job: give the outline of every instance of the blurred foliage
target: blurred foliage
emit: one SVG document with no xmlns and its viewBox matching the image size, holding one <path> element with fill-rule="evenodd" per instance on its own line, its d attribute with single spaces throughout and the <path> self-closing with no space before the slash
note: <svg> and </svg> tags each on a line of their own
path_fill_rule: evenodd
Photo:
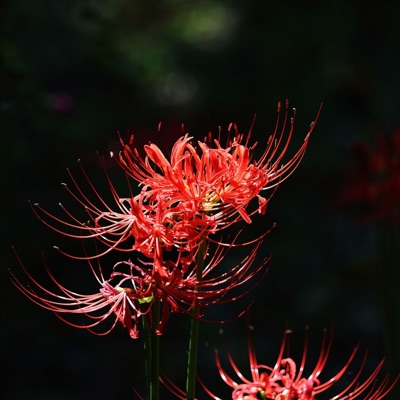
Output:
<svg viewBox="0 0 400 400">
<path fill-rule="evenodd" d="M 2 2 L 0 13 L 1 96 L 0 107 L 2 149 L 1 174 L 3 225 L 1 232 L 3 320 L 1 388 L 5 399 L 74 399 L 132 397 L 132 384 L 140 387 L 142 368 L 140 342 L 132 343 L 122 331 L 103 339 L 68 328 L 21 297 L 9 282 L 6 268 L 19 269 L 10 247 L 15 244 L 27 267 L 40 277 L 43 273 L 40 251 L 52 254 L 50 247 L 61 238 L 41 225 L 31 213 L 26 199 L 55 206 L 67 197 L 58 184 L 66 179 L 65 167 L 77 168 L 74 160 L 81 158 L 94 181 L 104 183 L 95 152 L 118 151 L 118 133 L 134 132 L 140 144 L 154 139 L 167 147 L 180 133 L 181 122 L 192 135 L 199 136 L 235 120 L 244 133 L 257 113 L 253 139 L 261 142 L 274 127 L 276 102 L 288 98 L 297 109 L 296 140 L 301 141 L 321 102 L 325 105 L 302 166 L 278 190 L 265 219 L 258 218 L 253 231 L 262 231 L 273 222 L 279 223 L 266 242 L 265 254 L 274 254 L 270 273 L 257 290 L 252 316 L 257 329 L 278 335 L 286 322 L 300 330 L 309 322 L 318 331 L 335 320 L 337 360 L 344 360 L 352 345 L 364 338 L 376 360 L 381 356 L 382 314 L 376 299 L 377 233 L 375 225 L 357 227 L 346 213 L 329 211 L 351 160 L 350 147 L 354 140 L 371 138 L 376 127 L 388 132 L 399 125 L 400 84 L 398 51 L 400 2 L 324 1 L 190 1 L 178 0 L 142 1 L 114 0 L 12 0 Z M 163 366 L 174 375 L 184 374 L 184 345 L 180 336 L 187 332 L 183 316 L 176 316 L 177 323 L 165 335 L 175 364 Z M 245 345 L 242 321 L 223 334 L 234 348 Z M 71 271 L 73 262 L 53 256 L 54 269 Z M 218 326 L 204 326 L 204 335 L 213 347 Z M 204 351 L 203 372 L 212 360 Z M 159 120 L 165 128 L 157 135 Z M 261 346 L 278 344 L 264 340 Z"/>
</svg>

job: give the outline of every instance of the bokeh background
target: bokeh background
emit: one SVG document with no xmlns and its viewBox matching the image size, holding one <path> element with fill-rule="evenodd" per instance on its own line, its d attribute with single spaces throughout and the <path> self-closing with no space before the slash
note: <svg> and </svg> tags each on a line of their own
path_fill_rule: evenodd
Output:
<svg viewBox="0 0 400 400">
<path fill-rule="evenodd" d="M 293 349 L 301 350 L 305 327 L 310 326 L 311 353 L 316 352 L 325 327 L 335 332 L 330 367 L 333 372 L 360 340 L 362 349 L 369 348 L 368 370 L 392 349 L 384 343 L 389 329 L 380 297 L 379 273 L 380 263 L 378 222 L 356 224 L 350 211 L 333 207 L 353 163 L 352 144 L 358 140 L 372 142 L 377 129 L 388 135 L 399 126 L 400 88 L 400 2 L 326 1 L 226 1 L 30 0 L 3 1 L 0 9 L 1 53 L 1 230 L 1 395 L 2 399 L 62 400 L 134 398 L 132 386 L 144 393 L 142 341 L 132 341 L 122 328 L 103 338 L 66 326 L 53 315 L 28 302 L 10 283 L 8 269 L 24 279 L 11 247 L 15 246 L 26 267 L 39 279 L 44 279 L 42 256 L 43 251 L 56 275 L 72 288 L 85 289 L 84 267 L 57 254 L 51 246 L 62 244 L 64 239 L 41 224 L 28 206 L 28 199 L 56 211 L 58 202 L 68 202 L 68 196 L 59 183 L 67 181 L 66 167 L 78 173 L 78 158 L 101 190 L 108 190 L 96 155 L 118 150 L 118 131 L 126 137 L 133 131 L 140 145 L 151 140 L 166 148 L 180 135 L 181 122 L 189 134 L 199 137 L 235 121 L 243 133 L 247 131 L 256 113 L 254 136 L 261 145 L 274 128 L 277 101 L 288 100 L 298 110 L 293 150 L 301 143 L 322 102 L 323 109 L 305 157 L 295 174 L 280 187 L 269 205 L 267 217 L 256 218 L 251 232 L 261 232 L 277 222 L 262 250 L 265 255 L 273 255 L 269 273 L 253 295 L 255 301 L 251 316 L 260 361 L 274 363 L 285 327 L 293 329 Z M 199 373 L 217 395 L 228 396 L 213 364 L 212 348 L 224 344 L 246 372 L 246 323 L 241 320 L 227 326 L 204 325 Z M 188 325 L 185 316 L 173 315 L 162 339 L 164 346 L 162 369 L 180 386 L 184 382 Z M 400 372 L 400 360 L 391 356 L 389 364 L 393 375 Z M 232 316 L 236 306 L 228 306 L 210 314 Z M 163 130 L 157 134 L 158 122 L 163 121 Z M 167 392 L 161 398 L 173 398 Z"/>
</svg>

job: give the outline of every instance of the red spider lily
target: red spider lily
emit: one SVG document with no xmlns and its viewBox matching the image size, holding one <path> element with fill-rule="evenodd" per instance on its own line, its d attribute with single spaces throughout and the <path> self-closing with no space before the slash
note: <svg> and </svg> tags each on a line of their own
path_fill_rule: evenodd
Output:
<svg viewBox="0 0 400 400">
<path fill-rule="evenodd" d="M 248 146 L 251 134 L 251 129 L 246 137 L 239 133 L 236 124 L 229 125 L 235 129 L 235 137 L 223 148 L 218 140 L 214 140 L 215 148 L 210 147 L 206 142 L 198 142 L 198 151 L 191 142 L 191 138 L 187 134 L 176 141 L 169 160 L 154 143 L 143 147 L 147 156 L 143 159 L 133 144 L 133 135 L 128 145 L 121 139 L 123 149 L 119 157 L 120 164 L 131 177 L 145 186 L 152 195 L 162 193 L 173 202 L 184 202 L 187 209 L 191 209 L 194 214 L 212 215 L 220 228 L 236 222 L 238 213 L 246 222 L 251 223 L 250 216 L 246 209 L 252 199 L 258 198 L 258 207 L 254 212 L 264 213 L 269 199 L 261 196 L 259 192 L 274 188 L 293 173 L 304 155 L 310 135 L 314 128 L 313 123 L 302 145 L 291 159 L 284 165 L 282 161 L 291 140 L 294 130 L 295 110 L 288 124 L 288 103 L 286 100 L 286 109 L 281 127 L 280 120 L 281 106 L 278 102 L 278 118 L 274 132 L 269 138 L 264 152 L 258 161 L 253 159 L 252 151 L 256 145 Z M 284 138 L 287 125 L 290 126 L 288 136 Z"/>
<path fill-rule="evenodd" d="M 221 304 L 235 301 L 245 296 L 258 284 L 265 275 L 267 271 L 266 265 L 269 259 L 264 259 L 253 269 L 253 264 L 262 241 L 258 240 L 251 252 L 237 264 L 221 271 L 220 264 L 225 258 L 228 250 L 219 245 L 203 268 L 201 281 L 197 281 L 196 274 L 197 264 L 193 262 L 185 272 L 175 263 L 167 260 L 164 264 L 164 274 L 167 278 L 157 280 L 154 295 L 161 300 L 163 307 L 163 313 L 160 324 L 156 332 L 161 334 L 171 311 L 176 312 L 184 312 L 192 316 L 191 311 L 196 307 L 199 311 L 195 317 L 204 321 L 204 309 L 212 305 Z M 250 282 L 254 282 L 243 291 L 237 290 Z M 240 312 L 237 317 L 244 313 Z M 227 321 L 218 321 L 222 323 Z"/>
<path fill-rule="evenodd" d="M 36 214 L 47 226 L 68 237 L 82 239 L 95 238 L 106 246 L 106 251 L 93 257 L 98 257 L 113 250 L 128 252 L 136 250 L 148 257 L 158 259 L 163 250 L 177 249 L 182 253 L 192 253 L 203 239 L 205 230 L 211 231 L 214 224 L 213 218 L 206 216 L 193 215 L 186 209 L 184 203 L 173 203 L 165 196 L 159 195 L 151 200 L 145 190 L 138 195 L 127 198 L 120 198 L 110 180 L 108 179 L 113 198 L 119 209 L 118 211 L 113 210 L 101 197 L 92 184 L 83 169 L 82 170 L 89 185 L 100 203 L 99 207 L 84 194 L 75 179 L 71 176 L 76 192 L 64 184 L 69 193 L 83 206 L 90 219 L 87 223 L 82 222 L 63 207 L 68 219 L 62 219 L 48 212 L 37 203 L 33 207 Z M 49 224 L 41 215 L 49 216 L 54 222 Z M 62 252 L 74 258 L 80 258 L 72 255 Z M 38 214 L 37 210 L 41 211 L 42 215 Z M 85 258 L 92 258 L 85 254 Z"/>
<path fill-rule="evenodd" d="M 33 286 L 25 286 L 12 274 L 12 281 L 18 289 L 36 304 L 55 313 L 61 320 L 74 327 L 85 328 L 96 334 L 103 335 L 109 333 L 116 325 L 118 321 L 126 328 L 132 338 L 137 338 L 139 334 L 137 323 L 140 316 L 147 313 L 151 320 L 153 300 L 161 301 L 162 311 L 160 322 L 154 327 L 157 334 L 162 334 L 171 312 L 182 312 L 190 314 L 193 307 L 197 307 L 201 310 L 195 317 L 204 320 L 203 310 L 210 305 L 221 304 L 234 301 L 246 295 L 261 279 L 267 272 L 265 265 L 269 259 L 264 259 L 259 265 L 253 268 L 253 264 L 262 241 L 258 240 L 251 252 L 238 264 L 226 270 L 220 266 L 229 249 L 219 245 L 204 267 L 201 282 L 196 279 L 196 263 L 185 260 L 182 267 L 180 258 L 175 263 L 169 260 L 163 262 L 159 267 L 162 271 L 156 271 L 153 266 L 153 262 L 140 262 L 140 267 L 129 260 L 120 262 L 115 265 L 109 278 L 105 279 L 99 262 L 95 265 L 88 259 L 90 267 L 99 285 L 99 292 L 87 295 L 77 293 L 66 288 L 57 281 L 45 262 L 45 267 L 56 288 L 55 292 L 46 288 L 35 280 L 26 270 L 21 262 L 20 263 Z M 64 318 L 62 314 L 84 314 L 91 322 L 80 325 Z M 92 330 L 100 324 L 105 325 L 107 320 L 112 320 L 111 326 L 101 331 Z M 235 290 L 253 281 L 253 285 L 238 294 Z"/>
<path fill-rule="evenodd" d="M 62 321 L 73 327 L 87 329 L 97 335 L 105 335 L 111 332 L 119 321 L 126 328 L 132 338 L 137 338 L 139 334 L 137 323 L 140 316 L 150 313 L 152 300 L 152 282 L 142 269 L 129 262 L 129 273 L 119 271 L 119 267 L 127 265 L 127 263 L 120 263 L 116 264 L 109 279 L 105 279 L 99 262 L 96 267 L 89 261 L 90 267 L 99 286 L 98 292 L 93 294 L 80 294 L 66 288 L 57 281 L 46 262 L 45 267 L 48 274 L 55 287 L 54 291 L 48 289 L 34 279 L 23 266 L 22 262 L 18 259 L 20 264 L 32 284 L 25 287 L 12 272 L 11 274 L 13 283 L 23 294 L 36 304 L 55 313 Z M 75 315 L 84 315 L 90 322 L 79 324 L 63 317 L 64 314 Z M 106 328 L 97 329 L 101 325 Z"/>
<path fill-rule="evenodd" d="M 326 335 L 324 336 L 319 356 L 314 368 L 308 376 L 303 376 L 307 357 L 307 338 L 304 347 L 302 358 L 298 367 L 292 358 L 284 357 L 285 350 L 287 346 L 287 337 L 290 331 L 286 331 L 281 346 L 277 361 L 273 367 L 258 363 L 252 341 L 249 339 L 248 346 L 251 378 L 247 379 L 239 370 L 229 353 L 227 354 L 230 365 L 237 376 L 237 380 L 228 375 L 222 366 L 218 352 L 216 352 L 216 363 L 221 377 L 225 383 L 233 389 L 232 400 L 254 400 L 258 399 L 271 400 L 316 400 L 321 394 L 329 389 L 343 378 L 353 363 L 359 346 L 354 349 L 344 366 L 333 376 L 325 381 L 321 380 L 320 376 L 324 369 L 331 349 L 332 340 L 327 340 Z M 364 396 L 363 400 L 379 400 L 384 398 L 396 384 L 398 377 L 390 385 L 388 375 L 378 384 L 377 378 L 383 365 L 383 360 L 379 363 L 371 374 L 363 382 L 359 381 L 367 359 L 366 353 L 359 368 L 345 388 L 329 398 L 331 400 L 345 400 L 355 399 Z M 167 379 L 162 380 L 176 397 L 185 400 L 185 393 L 174 384 Z M 216 400 L 222 400 L 215 395 L 201 382 L 202 386 L 210 397 Z"/>
<path fill-rule="evenodd" d="M 396 130 L 391 136 L 385 137 L 382 132 L 378 132 L 376 136 L 376 143 L 369 145 L 365 143 L 358 143 L 354 145 L 354 149 L 357 161 L 357 165 L 348 173 L 348 180 L 342 189 L 340 198 L 338 200 L 339 206 L 344 206 L 355 205 L 364 206 L 364 210 L 359 213 L 358 220 L 361 222 L 372 220 L 386 220 L 397 223 L 400 223 L 400 130 Z"/>
<path fill-rule="evenodd" d="M 288 123 L 288 103 L 286 103 L 286 110 L 280 134 L 278 133 L 281 105 L 278 106 L 278 119 L 274 133 L 269 138 L 264 153 L 258 161 L 252 160 L 252 151 L 255 145 L 248 147 L 251 129 L 246 139 L 235 128 L 236 136 L 225 149 L 215 140 L 216 149 L 209 147 L 206 143 L 199 142 L 199 154 L 191 143 L 191 138 L 187 135 L 180 138 L 175 144 L 169 162 L 155 144 L 145 145 L 146 157 L 141 158 L 137 149 L 121 141 L 123 148 L 118 161 L 125 172 L 142 186 L 140 194 L 134 196 L 129 187 L 129 196 L 120 196 L 106 173 L 106 176 L 115 206 L 110 205 L 104 200 L 82 168 L 83 175 L 90 189 L 88 194 L 82 189 L 71 173 L 72 189 L 65 185 L 67 190 L 89 215 L 90 221 L 85 223 L 62 206 L 67 218 L 60 218 L 51 214 L 36 204 L 35 212 L 44 223 L 64 235 L 75 238 L 96 238 L 106 246 L 106 250 L 97 257 L 111 250 L 128 251 L 137 250 L 154 259 L 156 264 L 160 264 L 161 252 L 175 248 L 180 252 L 192 254 L 202 241 L 212 233 L 224 228 L 237 221 L 240 217 L 250 223 L 250 216 L 256 212 L 264 213 L 269 199 L 261 196 L 260 191 L 274 188 L 294 171 L 304 155 L 310 135 L 314 127 L 314 122 L 302 145 L 290 161 L 283 165 L 282 161 L 292 137 L 294 128 L 294 114 Z M 258 208 L 249 214 L 245 209 L 253 198 L 258 198 Z M 290 125 L 289 132 L 285 140 L 286 125 Z"/>
</svg>

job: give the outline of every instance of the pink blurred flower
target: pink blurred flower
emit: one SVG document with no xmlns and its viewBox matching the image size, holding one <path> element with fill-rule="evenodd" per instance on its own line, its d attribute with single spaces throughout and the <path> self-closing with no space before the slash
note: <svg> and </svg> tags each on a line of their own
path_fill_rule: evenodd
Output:
<svg viewBox="0 0 400 400">
<path fill-rule="evenodd" d="M 65 114 L 69 112 L 73 108 L 74 102 L 72 97 L 70 93 L 64 92 L 58 92 L 53 94 L 50 98 L 50 107 L 55 111 L 61 114 Z"/>
</svg>

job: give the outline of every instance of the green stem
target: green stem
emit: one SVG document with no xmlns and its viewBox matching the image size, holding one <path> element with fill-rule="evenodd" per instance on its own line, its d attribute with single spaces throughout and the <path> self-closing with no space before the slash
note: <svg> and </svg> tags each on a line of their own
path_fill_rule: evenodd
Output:
<svg viewBox="0 0 400 400">
<path fill-rule="evenodd" d="M 151 335 L 151 331 L 150 326 L 149 319 L 148 315 L 143 315 L 142 318 L 143 323 L 144 339 L 145 364 L 147 387 L 149 395 L 151 393 L 151 389 L 152 385 L 151 384 L 152 376 L 151 372 L 152 368 L 152 354 Z"/>
<path fill-rule="evenodd" d="M 159 336 L 155 332 L 160 319 L 160 300 L 154 300 L 152 307 L 151 325 L 149 315 L 143 315 L 144 344 L 147 387 L 149 395 L 149 400 L 159 400 Z"/>
<path fill-rule="evenodd" d="M 200 310 L 200 306 L 194 305 L 192 311 L 190 335 L 188 359 L 187 375 L 186 388 L 186 400 L 195 400 L 195 390 L 196 380 L 197 364 L 198 344 L 199 332 L 199 328 L 200 322 L 197 316 Z M 204 239 L 200 245 L 197 256 L 196 279 L 198 283 L 202 280 L 202 276 L 204 264 L 205 255 L 207 244 Z"/>
<path fill-rule="evenodd" d="M 161 304 L 159 300 L 154 300 L 152 318 L 152 327 L 151 331 L 152 349 L 151 380 L 150 400 L 159 400 L 159 362 L 160 336 L 156 334 L 156 330 L 158 326 L 160 319 L 160 312 Z"/>
</svg>

